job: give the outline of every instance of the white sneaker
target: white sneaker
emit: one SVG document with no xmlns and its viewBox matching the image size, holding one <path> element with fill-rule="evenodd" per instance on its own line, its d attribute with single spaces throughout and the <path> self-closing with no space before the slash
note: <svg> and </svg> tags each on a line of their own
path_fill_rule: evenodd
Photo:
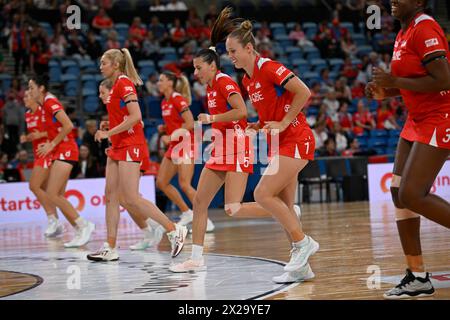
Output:
<svg viewBox="0 0 450 320">
<path fill-rule="evenodd" d="M 62 224 L 58 221 L 60 220 L 55 219 L 50 222 L 49 223 L 44 234 L 46 238 L 47 237 L 55 237 L 62 234 L 64 232 L 64 228 Z"/>
<path fill-rule="evenodd" d="M 182 250 L 185 243 L 185 239 L 187 235 L 188 231 L 186 227 L 175 224 L 177 230 L 167 233 L 167 235 L 171 244 L 172 250 L 172 257 L 176 257 L 181 251 Z"/>
<path fill-rule="evenodd" d="M 301 220 L 301 216 L 302 214 L 301 209 L 299 205 L 294 205 L 294 210 L 299 220 Z"/>
<path fill-rule="evenodd" d="M 291 251 L 291 258 L 288 264 L 285 265 L 284 270 L 289 272 L 293 271 L 297 271 L 306 265 L 309 257 L 317 252 L 319 248 L 319 244 L 310 236 L 306 236 L 309 242 L 304 246 L 300 248 L 293 247 Z"/>
<path fill-rule="evenodd" d="M 186 260 L 182 263 L 176 264 L 172 264 L 169 268 L 170 271 L 175 273 L 179 273 L 194 272 L 206 271 L 207 267 L 204 263 L 204 259 L 202 257 L 201 260 L 196 261 L 191 259 Z"/>
<path fill-rule="evenodd" d="M 206 233 L 209 233 L 214 231 L 215 230 L 215 226 L 212 221 L 208 218 L 207 223 Z M 189 233 L 192 234 L 193 230 L 191 229 L 193 228 L 189 229 Z"/>
<path fill-rule="evenodd" d="M 157 245 L 160 243 L 162 239 L 165 232 L 165 230 L 160 224 L 155 230 L 154 228 L 153 238 L 154 244 Z"/>
<path fill-rule="evenodd" d="M 110 247 L 108 243 L 105 242 L 101 248 L 96 252 L 92 254 L 87 254 L 87 259 L 93 261 L 97 262 L 104 261 L 115 261 L 119 260 L 119 256 L 117 250 Z"/>
<path fill-rule="evenodd" d="M 272 280 L 273 282 L 281 284 L 299 282 L 305 281 L 313 279 L 315 275 L 311 268 L 309 262 L 307 265 L 297 271 L 287 272 L 283 273 L 282 275 L 273 277 Z"/>
<path fill-rule="evenodd" d="M 129 248 L 132 250 L 144 250 L 148 248 L 153 246 L 155 243 L 153 238 L 143 238 L 143 239 L 139 241 L 135 244 L 130 246 Z"/>
<path fill-rule="evenodd" d="M 87 221 L 85 226 L 82 228 L 78 229 L 75 236 L 73 240 L 63 245 L 67 248 L 69 248 L 79 247 L 83 246 L 89 242 L 92 233 L 95 229 L 95 225 L 91 222 Z"/>
<path fill-rule="evenodd" d="M 180 219 L 178 222 L 178 224 L 182 226 L 186 226 L 187 225 L 193 221 L 193 214 L 192 210 L 190 210 L 181 214 Z"/>
</svg>

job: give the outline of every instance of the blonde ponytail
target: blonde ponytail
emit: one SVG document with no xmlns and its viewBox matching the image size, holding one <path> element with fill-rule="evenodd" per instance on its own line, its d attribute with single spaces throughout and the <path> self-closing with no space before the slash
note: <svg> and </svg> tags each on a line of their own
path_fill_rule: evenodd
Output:
<svg viewBox="0 0 450 320">
<path fill-rule="evenodd" d="M 192 102 L 191 90 L 190 89 L 190 85 L 189 81 L 186 76 L 182 75 L 178 78 L 177 84 L 175 90 L 176 91 L 182 95 L 187 101 L 190 106 Z"/>
<path fill-rule="evenodd" d="M 107 50 L 103 55 L 110 60 L 113 64 L 118 62 L 119 67 L 119 71 L 124 73 L 135 85 L 142 85 L 143 83 L 134 66 L 132 58 L 130 53 L 128 49 L 125 48 L 121 49 L 113 49 Z"/>
<path fill-rule="evenodd" d="M 130 53 L 128 49 L 126 48 L 121 49 L 121 50 L 125 58 L 125 68 L 124 72 L 130 79 L 135 85 L 143 85 L 143 82 L 134 66 L 134 64 Z"/>
</svg>

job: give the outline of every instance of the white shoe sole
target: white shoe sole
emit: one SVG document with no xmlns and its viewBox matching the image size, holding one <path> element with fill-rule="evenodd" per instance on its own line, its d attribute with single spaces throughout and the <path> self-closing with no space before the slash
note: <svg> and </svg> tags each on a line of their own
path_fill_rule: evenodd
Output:
<svg viewBox="0 0 450 320">
<path fill-rule="evenodd" d="M 319 249 L 320 248 L 319 243 L 310 237 L 310 241 L 312 242 L 312 248 L 309 253 L 305 259 L 304 263 L 301 265 L 296 264 L 292 265 L 286 264 L 284 268 L 285 271 L 289 272 L 296 271 L 301 268 L 305 266 L 308 262 L 309 257 L 310 257 L 316 253 Z"/>
<path fill-rule="evenodd" d="M 174 268 L 174 266 L 170 266 L 169 269 L 171 272 L 176 273 L 184 273 L 199 272 L 203 272 L 207 270 L 207 266 L 205 264 L 204 266 L 193 268 L 188 270 L 184 269 L 182 270 Z"/>
<path fill-rule="evenodd" d="M 301 282 L 309 281 L 315 278 L 315 274 L 312 272 L 310 273 L 308 273 L 308 275 L 304 277 L 293 278 L 286 280 L 281 279 L 281 277 L 274 277 L 273 276 L 272 281 L 278 284 L 285 284 Z"/>
<path fill-rule="evenodd" d="M 427 297 L 431 297 L 435 295 L 434 291 L 432 294 L 424 293 L 420 294 L 416 296 L 412 296 L 404 294 L 399 296 L 394 296 L 396 295 L 390 296 L 383 294 L 383 298 L 389 300 L 400 300 L 413 299 Z"/>
<path fill-rule="evenodd" d="M 90 222 L 88 224 L 89 232 L 89 236 L 88 236 L 86 241 L 80 244 L 79 246 L 83 246 L 87 244 L 90 241 L 92 234 L 95 230 L 95 224 L 94 224 Z"/>
<path fill-rule="evenodd" d="M 106 259 L 99 257 L 100 258 L 92 257 L 87 256 L 87 258 L 89 261 L 98 262 L 112 262 L 117 261 L 119 260 L 119 256 L 116 257 L 111 259 Z"/>
</svg>

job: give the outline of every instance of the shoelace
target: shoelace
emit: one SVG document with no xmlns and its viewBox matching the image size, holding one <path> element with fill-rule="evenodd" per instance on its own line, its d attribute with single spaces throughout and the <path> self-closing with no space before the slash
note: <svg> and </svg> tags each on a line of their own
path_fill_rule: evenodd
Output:
<svg viewBox="0 0 450 320">
<path fill-rule="evenodd" d="M 300 251 L 300 248 L 293 247 L 290 251 L 290 255 L 289 253 L 290 257 L 297 251 Z"/>
<path fill-rule="evenodd" d="M 412 274 L 408 273 L 401 281 L 399 285 L 398 285 L 395 287 L 400 289 L 404 287 L 411 282 L 414 281 L 415 277 Z"/>
</svg>

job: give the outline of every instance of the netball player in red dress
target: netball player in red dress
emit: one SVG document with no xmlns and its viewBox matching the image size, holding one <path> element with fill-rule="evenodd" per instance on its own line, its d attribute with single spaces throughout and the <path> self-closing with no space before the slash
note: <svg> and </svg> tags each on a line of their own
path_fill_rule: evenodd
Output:
<svg viewBox="0 0 450 320">
<path fill-rule="evenodd" d="M 112 146 L 109 150 L 106 171 L 106 185 L 105 189 L 106 205 L 107 240 L 99 251 L 86 257 L 91 261 L 111 261 L 118 260 L 119 256 L 116 248 L 117 232 L 120 214 L 119 209 L 119 201 L 128 212 L 132 212 L 142 217 L 150 217 L 162 225 L 167 232 L 172 248 L 172 257 L 178 255 L 182 248 L 187 234 L 187 228 L 173 223 L 153 204 L 143 199 L 139 192 L 140 164 L 147 155 L 146 146 L 140 109 L 137 98 L 136 90 L 134 84 L 143 84 L 134 67 L 129 51 L 125 49 L 110 49 L 103 54 L 100 68 L 103 76 L 111 80 L 113 84 L 107 106 L 110 127 L 108 131 L 98 130 L 95 137 L 97 141 L 104 139 L 111 139 Z"/>
<path fill-rule="evenodd" d="M 155 230 L 159 225 L 154 221 L 149 218 L 139 216 L 132 212 L 129 212 L 130 216 L 133 220 L 139 227 L 144 235 L 143 239 L 139 240 L 137 243 L 130 246 L 130 250 L 144 250 L 152 246 L 157 244 L 155 240 L 154 234 Z M 100 83 L 99 90 L 99 97 L 106 106 L 109 102 L 110 92 L 113 86 L 113 82 L 109 79 L 105 79 Z M 149 156 L 146 156 L 142 161 L 140 166 L 140 170 L 142 175 L 149 169 Z M 100 124 L 100 130 L 109 130 L 109 121 L 102 121 Z M 144 151 L 148 149 L 147 144 Z M 122 199 L 119 199 L 120 204 Z"/>
<path fill-rule="evenodd" d="M 232 217 L 268 217 L 272 215 L 257 203 L 241 203 L 245 190 L 249 173 L 252 173 L 253 165 L 253 146 L 245 132 L 247 126 L 246 115 L 246 107 L 239 88 L 232 78 L 220 71 L 220 58 L 213 48 L 201 50 L 194 59 L 195 74 L 201 83 L 207 84 L 207 97 L 209 114 L 199 114 L 199 121 L 207 124 L 212 123 L 214 142 L 214 147 L 211 158 L 206 164 L 201 175 L 194 204 L 193 243 L 191 258 L 183 263 L 171 266 L 170 270 L 175 272 L 201 271 L 206 269 L 203 257 L 203 245 L 206 223 L 207 211 L 210 203 L 220 188 L 225 182 L 225 211 Z M 211 42 L 214 46 L 222 37 L 223 33 L 222 29 L 228 18 L 228 11 L 223 11 L 217 20 L 212 30 Z M 299 281 L 301 275 L 305 280 L 314 277 L 309 265 L 305 265 L 303 274 L 291 274 L 273 278 L 277 282 L 290 282 Z M 292 201 L 290 207 L 295 214 Z M 297 224 L 300 220 L 296 217 Z"/>
<path fill-rule="evenodd" d="M 226 39 L 226 49 L 231 60 L 236 68 L 243 69 L 246 73 L 243 80 L 243 85 L 258 113 L 259 123 L 250 125 L 249 128 L 266 130 L 272 135 L 269 140 L 271 161 L 254 192 L 256 202 L 280 222 L 289 235 L 292 242 L 291 259 L 285 267 L 286 274 L 281 277 L 290 278 L 289 272 L 300 272 L 308 273 L 309 265 L 307 259 L 319 249 L 318 243 L 303 233 L 301 225 L 293 207 L 298 174 L 313 157 L 315 146 L 314 138 L 311 130 L 307 125 L 304 115 L 300 111 L 310 97 L 310 92 L 306 85 L 288 69 L 279 63 L 271 60 L 261 58 L 256 52 L 255 38 L 252 33 L 252 23 L 247 20 L 241 23 L 230 19 L 231 9 L 226 7 L 221 13 L 216 32 L 218 41 L 212 41 L 216 43 Z M 278 137 L 279 143 L 279 149 L 273 145 Z"/>
<path fill-rule="evenodd" d="M 42 108 L 30 95 L 29 90 L 26 90 L 24 96 L 24 102 L 25 106 L 28 110 L 25 114 L 25 118 L 28 134 L 21 137 L 21 143 L 28 142 L 32 142 L 34 158 L 34 164 L 29 183 L 29 187 L 44 209 L 47 215 L 48 221 L 48 225 L 44 234 L 47 237 L 55 237 L 63 233 L 63 225 L 58 221 L 58 217 L 56 207 L 50 200 L 45 191 L 47 179 L 48 179 L 51 163 L 51 156 L 43 157 L 38 157 L 37 150 L 39 145 L 47 141 L 48 137 L 47 131 L 45 129 L 45 116 Z"/>
<path fill-rule="evenodd" d="M 72 169 L 78 163 L 78 147 L 74 139 L 71 134 L 73 128 L 73 124 L 65 112 L 63 107 L 59 100 L 48 91 L 48 76 L 35 76 L 29 82 L 29 90 L 31 97 L 41 105 L 45 116 L 45 126 L 47 133 L 48 140 L 40 144 L 37 149 L 37 157 L 44 158 L 51 156 L 52 162 L 47 183 L 46 192 L 51 202 L 55 204 L 62 212 L 66 218 L 76 230 L 76 234 L 73 240 L 63 245 L 68 248 L 84 246 L 90 239 L 91 235 L 95 228 L 94 224 L 82 218 L 73 206 L 64 196 L 67 183 Z"/>
<path fill-rule="evenodd" d="M 188 79 L 184 76 L 165 71 L 160 76 L 158 83 L 158 88 L 160 92 L 164 97 L 161 103 L 162 116 L 164 121 L 163 132 L 172 138 L 168 149 L 161 163 L 157 178 L 157 187 L 174 203 L 175 203 L 182 213 L 178 224 L 183 225 L 187 225 L 192 222 L 193 217 L 193 213 L 184 200 L 176 188 L 170 184 L 173 177 L 178 174 L 179 185 L 192 204 L 196 191 L 191 184 L 195 166 L 194 159 L 195 151 L 194 134 L 193 130 L 194 126 L 194 119 L 189 107 L 191 103 L 191 93 Z M 207 231 L 212 232 L 214 228 L 212 221 L 208 219 Z M 184 143 L 190 144 L 187 148 L 183 148 L 180 144 Z M 185 149 L 189 150 L 189 154 L 183 154 Z"/>
<path fill-rule="evenodd" d="M 373 80 L 366 88 L 367 96 L 379 99 L 401 95 L 408 109 L 408 117 L 398 143 L 391 188 L 392 197 L 396 208 L 397 226 L 408 267 L 406 275 L 398 285 L 384 294 L 386 299 L 399 299 L 434 295 L 434 289 L 424 266 L 420 240 L 420 214 L 450 229 L 450 206 L 447 201 L 430 193 L 430 189 L 449 154 L 450 144 L 450 87 L 449 48 L 442 29 L 432 17 L 424 13 L 428 1 L 420 0 L 392 0 L 392 15 L 400 21 L 401 29 L 396 38 L 391 66 L 391 73 L 387 73 L 378 68 L 374 68 Z"/>
</svg>

